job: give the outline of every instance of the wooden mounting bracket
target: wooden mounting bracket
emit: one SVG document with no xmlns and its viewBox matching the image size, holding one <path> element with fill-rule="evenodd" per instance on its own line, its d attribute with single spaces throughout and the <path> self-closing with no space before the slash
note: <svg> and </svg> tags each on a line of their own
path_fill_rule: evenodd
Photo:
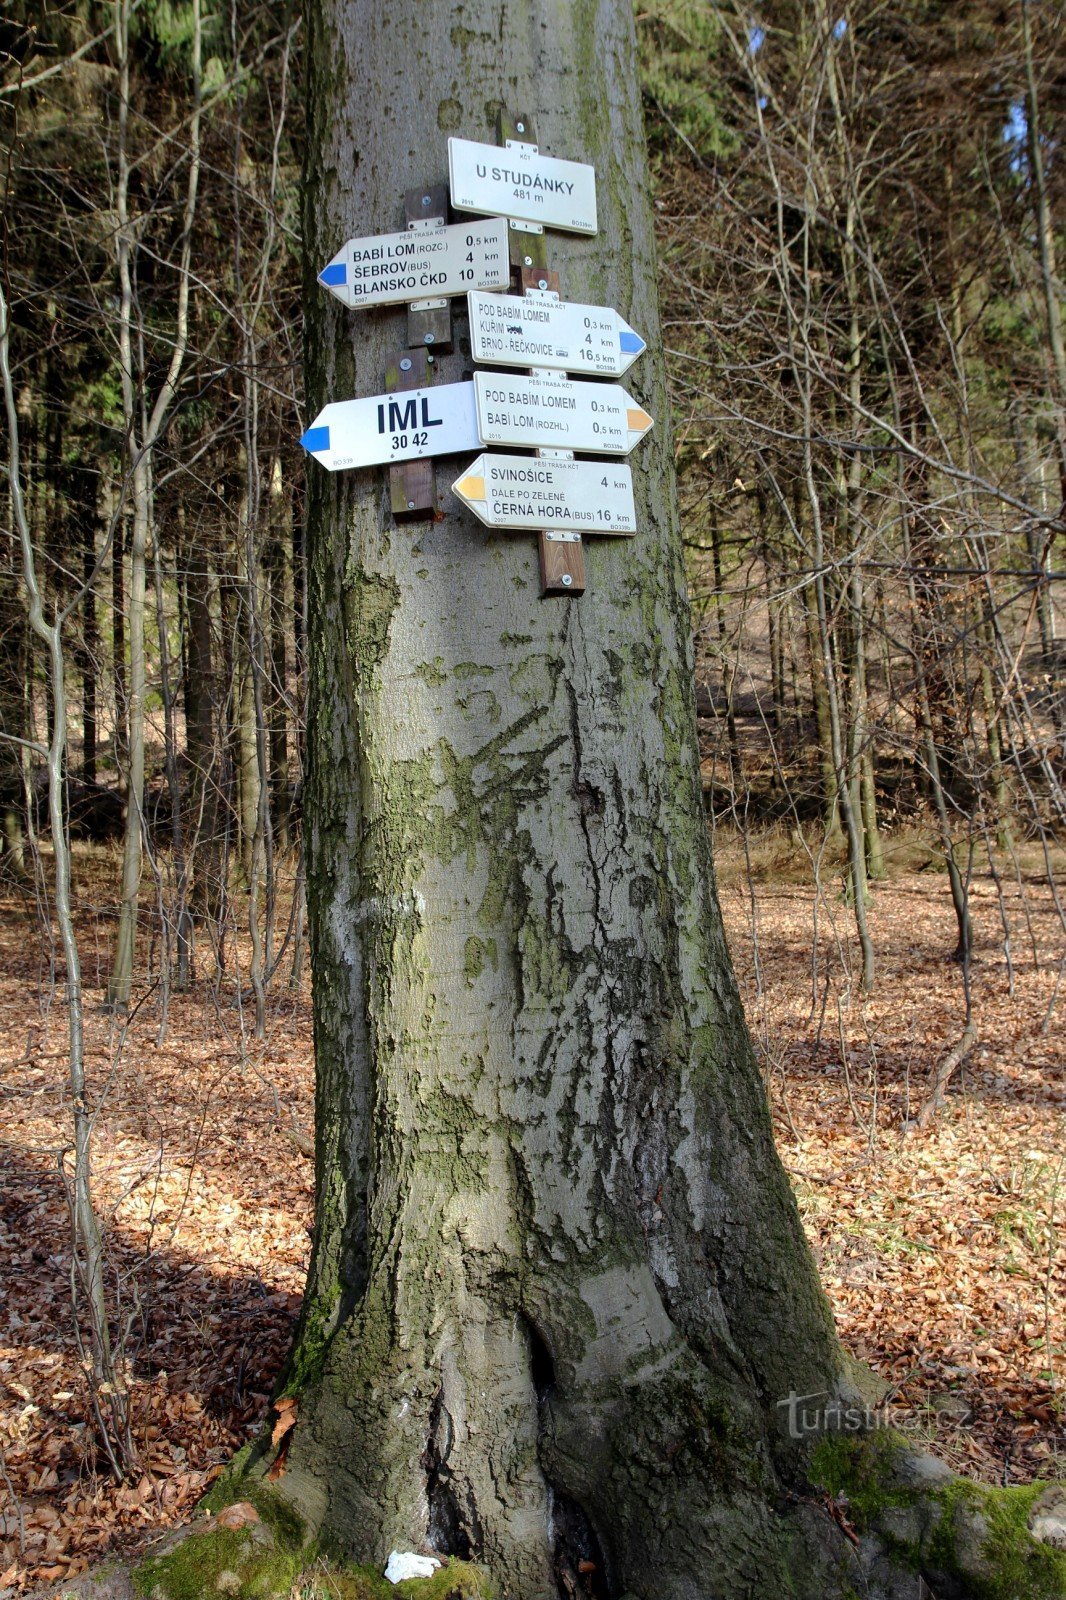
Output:
<svg viewBox="0 0 1066 1600">
<path fill-rule="evenodd" d="M 520 283 L 519 275 L 524 268 L 547 268 L 547 241 L 543 229 L 534 225 L 510 221 L 508 230 L 510 263 L 513 277 Z M 536 135 L 532 118 L 526 113 L 512 114 L 502 108 L 497 117 L 497 141 L 502 147 L 509 143 L 529 144 L 536 148 Z"/>
<path fill-rule="evenodd" d="M 427 297 L 425 301 L 409 304 L 407 319 L 407 343 L 409 348 L 423 348 L 448 353 L 454 348 L 450 299 Z M 424 185 L 405 192 L 405 217 L 409 230 L 421 230 L 425 227 L 445 226 L 448 218 L 448 195 L 447 184 Z"/>
<path fill-rule="evenodd" d="M 539 534 L 539 555 L 542 596 L 580 596 L 587 586 L 582 542 L 579 533 L 541 530 Z"/>
<path fill-rule="evenodd" d="M 548 291 L 560 297 L 561 291 L 559 274 L 546 267 L 522 268 L 520 274 L 520 282 L 523 293 Z"/>
<path fill-rule="evenodd" d="M 436 513 L 436 491 L 432 457 L 390 465 L 390 499 L 393 516 L 398 520 L 422 520 Z M 385 386 L 387 393 L 424 387 L 432 381 L 432 358 L 426 348 L 419 348 L 395 359 L 386 370 Z"/>
</svg>

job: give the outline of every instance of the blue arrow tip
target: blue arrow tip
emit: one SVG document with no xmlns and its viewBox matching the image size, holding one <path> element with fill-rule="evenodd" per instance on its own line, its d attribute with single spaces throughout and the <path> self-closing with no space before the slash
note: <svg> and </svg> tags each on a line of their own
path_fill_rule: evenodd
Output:
<svg viewBox="0 0 1066 1600">
<path fill-rule="evenodd" d="M 645 348 L 645 342 L 636 334 L 630 331 L 622 331 L 619 336 L 620 340 L 620 348 L 623 353 L 629 353 L 640 354 Z"/>
<path fill-rule="evenodd" d="M 343 286 L 346 282 L 346 265 L 342 262 L 330 262 L 319 275 L 319 282 L 327 287 Z"/>
<path fill-rule="evenodd" d="M 300 443 L 309 453 L 317 453 L 329 451 L 330 446 L 330 430 L 328 426 L 315 426 L 308 429 L 301 438 Z"/>
</svg>

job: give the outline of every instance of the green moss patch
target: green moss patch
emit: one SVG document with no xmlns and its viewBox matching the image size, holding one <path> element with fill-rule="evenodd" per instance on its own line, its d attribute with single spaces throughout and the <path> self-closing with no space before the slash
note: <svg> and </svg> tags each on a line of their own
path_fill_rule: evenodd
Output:
<svg viewBox="0 0 1066 1600">
<path fill-rule="evenodd" d="M 146 1560 L 132 1575 L 137 1591 L 148 1600 L 204 1600 L 209 1597 L 232 1600 L 270 1600 L 287 1595 L 302 1564 L 299 1551 L 279 1548 L 271 1532 L 262 1523 L 237 1530 L 214 1526 L 204 1532 L 192 1534 L 164 1555 Z"/>
<path fill-rule="evenodd" d="M 259 1514 L 259 1521 L 234 1530 L 210 1520 L 198 1525 L 182 1542 L 157 1557 L 149 1557 L 132 1575 L 136 1590 L 150 1600 L 230 1600 L 267 1600 L 287 1595 L 310 1554 L 306 1527 L 292 1506 L 262 1483 L 244 1477 L 238 1467 L 243 1451 L 232 1464 L 233 1470 L 215 1483 L 201 1507 L 214 1514 L 239 1501 L 249 1501 Z"/>
<path fill-rule="evenodd" d="M 431 1577 L 407 1579 L 396 1585 L 387 1581 L 377 1569 L 362 1566 L 337 1571 L 329 1570 L 317 1572 L 300 1587 L 304 1600 L 493 1600 L 495 1591 L 487 1575 L 474 1564 L 450 1558 Z"/>
<path fill-rule="evenodd" d="M 948 1573 L 958 1569 L 950 1564 L 957 1559 L 959 1537 L 965 1526 L 988 1529 L 980 1543 L 980 1555 L 988 1573 L 973 1586 L 981 1600 L 1059 1600 L 1066 1594 L 1066 1553 L 1033 1539 L 1026 1524 L 1031 1507 L 1046 1485 L 1041 1483 L 1015 1487 L 994 1487 L 960 1479 L 940 1493 L 945 1515 L 930 1539 L 931 1553 Z"/>
<path fill-rule="evenodd" d="M 895 1480 L 894 1473 L 900 1452 L 908 1447 L 902 1436 L 888 1430 L 880 1430 L 863 1436 L 829 1433 L 819 1440 L 812 1457 L 811 1478 L 835 1497 L 844 1497 L 857 1524 L 864 1529 L 875 1525 L 886 1507 L 903 1507 L 910 1503 L 908 1492 Z"/>
<path fill-rule="evenodd" d="M 958 1478 L 923 1477 L 913 1471 L 914 1451 L 901 1435 L 883 1431 L 862 1436 L 830 1435 L 819 1442 L 811 1459 L 811 1479 L 847 1501 L 849 1513 L 860 1531 L 873 1531 L 911 1568 L 929 1576 L 934 1588 L 937 1574 L 963 1581 L 974 1600 L 1061 1600 L 1066 1593 L 1066 1553 L 1033 1539 L 1028 1527 L 1029 1512 L 1046 1484 L 1001 1488 Z"/>
<path fill-rule="evenodd" d="M 290 1502 L 275 1492 L 261 1480 L 251 1479 L 236 1469 L 232 1474 L 218 1480 L 201 1503 L 203 1509 L 216 1514 L 227 1506 L 243 1501 L 251 1502 L 279 1546 L 298 1552 L 304 1548 L 308 1541 L 307 1529 L 302 1519 Z M 233 1460 L 234 1469 L 245 1454 L 242 1450 Z"/>
</svg>

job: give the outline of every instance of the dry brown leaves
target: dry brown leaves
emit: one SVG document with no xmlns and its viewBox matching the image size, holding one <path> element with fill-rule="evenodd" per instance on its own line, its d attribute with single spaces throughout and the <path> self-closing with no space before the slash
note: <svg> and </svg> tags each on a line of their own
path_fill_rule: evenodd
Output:
<svg viewBox="0 0 1066 1600">
<path fill-rule="evenodd" d="M 96 1129 L 95 1187 L 107 1227 L 111 1280 L 130 1325 L 128 1372 L 139 1466 L 124 1483 L 116 1483 L 95 1443 L 87 1391 L 71 1329 L 69 1223 L 57 1166 L 70 1127 L 63 1012 L 49 1000 L 48 970 L 30 903 L 6 890 L 0 902 L 0 1137 L 4 1177 L 0 1202 L 0 1240 L 6 1267 L 0 1279 L 0 1588 L 30 1589 L 73 1575 L 109 1550 L 133 1546 L 150 1532 L 185 1518 L 227 1459 L 259 1428 L 290 1342 L 307 1264 L 312 1206 L 312 1165 L 292 1137 L 293 1126 L 311 1122 L 310 995 L 289 992 L 283 967 L 272 993 L 267 1039 L 256 1042 L 250 1014 L 236 1005 L 233 980 L 222 985 L 217 1011 L 206 983 L 170 999 L 167 1032 L 161 1044 L 159 994 L 149 995 L 133 1016 L 125 1041 L 99 1008 L 99 986 L 87 995 L 88 1081 L 104 1094 Z M 114 924 L 95 915 L 87 893 L 79 927 L 87 985 L 101 984 Z M 80 849 L 79 876 L 106 898 L 114 867 Z"/>
<path fill-rule="evenodd" d="M 48 1001 L 48 973 L 29 902 L 8 894 L 0 903 L 0 1100 L 4 1170 L 0 1225 L 6 1265 L 0 1290 L 0 1586 L 25 1591 L 65 1577 L 187 1515 L 224 1462 L 262 1423 L 299 1306 L 311 1226 L 312 1178 L 305 1131 L 312 1121 L 310 999 L 276 982 L 266 1042 L 257 1044 L 228 984 L 214 1006 L 207 984 L 172 999 L 162 1043 L 158 994 L 146 996 L 121 1047 L 112 1023 L 96 1009 L 88 1017 L 89 1079 L 104 1095 L 97 1124 L 96 1195 L 107 1216 L 112 1278 L 130 1322 L 129 1368 L 139 1469 L 118 1485 L 97 1451 L 69 1317 L 69 1228 L 57 1166 L 69 1129 L 63 1013 Z M 760 888 L 756 916 L 762 987 L 755 985 L 747 891 L 722 891 L 731 941 L 774 1101 L 779 1140 L 845 1341 L 882 1374 L 898 1418 L 927 1433 L 957 1466 L 1007 1482 L 1055 1471 L 1060 1405 L 1047 1369 L 1066 1370 L 1058 1237 L 1066 1211 L 1066 1181 L 1056 1191 L 1064 1094 L 1061 1024 L 1039 1031 L 1055 978 L 1048 956 L 1061 945 L 1046 894 L 1033 915 L 1041 966 L 1018 934 L 1014 998 L 1009 995 L 990 888 L 979 884 L 981 948 L 974 981 L 980 1042 L 929 1133 L 906 1134 L 933 1066 L 961 1030 L 957 969 L 943 959 L 952 942 L 944 881 L 922 873 L 878 889 L 871 917 L 883 971 L 876 995 L 864 1002 L 846 985 L 850 917 L 838 900 L 824 903 L 812 1013 L 811 890 Z M 113 864 L 83 855 L 78 864 L 85 899 L 80 929 L 89 984 L 104 978 L 113 924 L 92 909 L 104 899 Z M 275 1441 L 283 1443 L 296 1409 L 281 1403 L 273 1412 Z"/>
<path fill-rule="evenodd" d="M 1007 1484 L 1062 1474 L 1066 1327 L 1063 1304 L 1066 1179 L 1063 1112 L 1066 1101 L 1066 983 L 1046 1029 L 1043 1025 L 1065 944 L 1048 888 L 1028 882 L 1028 926 L 1015 887 L 1006 906 L 1013 936 L 1014 991 L 1011 995 L 994 885 L 980 880 L 973 889 L 978 949 L 972 977 L 978 1045 L 953 1078 L 942 1113 L 925 1133 L 912 1127 L 940 1059 L 964 1029 L 960 968 L 951 960 L 955 927 L 945 877 L 921 872 L 876 887 L 869 919 L 880 965 L 874 994 L 861 997 L 851 915 L 838 894 L 822 896 L 817 953 L 812 938 L 812 889 L 760 887 L 754 919 L 746 885 L 733 884 L 721 894 L 731 946 L 771 1094 L 778 1142 L 844 1343 L 883 1378 L 888 1420 L 920 1435 L 961 1472 Z"/>
</svg>

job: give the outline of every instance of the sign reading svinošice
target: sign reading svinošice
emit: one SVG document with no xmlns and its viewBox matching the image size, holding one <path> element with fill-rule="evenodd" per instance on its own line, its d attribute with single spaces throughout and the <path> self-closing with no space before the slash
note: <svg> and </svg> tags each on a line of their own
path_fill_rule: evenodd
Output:
<svg viewBox="0 0 1066 1600">
<path fill-rule="evenodd" d="M 302 446 L 330 471 L 399 462 L 428 456 L 452 454 L 478 448 L 481 443 L 478 431 L 473 385 L 470 381 L 330 403 L 322 410 L 300 440 Z"/>
<path fill-rule="evenodd" d="M 620 377 L 645 349 L 645 343 L 619 314 L 611 308 L 564 302 L 547 295 L 512 296 L 471 292 L 468 299 L 473 359 L 490 365 L 523 365 Z"/>
<path fill-rule="evenodd" d="M 533 146 L 517 144 L 500 147 L 452 137 L 448 141 L 451 204 L 456 210 L 493 214 L 554 228 L 591 235 L 597 232 L 595 174 L 593 166 L 542 155 Z"/>
<path fill-rule="evenodd" d="M 487 453 L 478 457 L 452 486 L 453 491 L 489 528 L 526 530 L 548 528 L 558 531 L 627 535 L 637 532 L 631 468 L 627 465 L 559 459 L 536 459 Z"/>
<path fill-rule="evenodd" d="M 509 258 L 506 219 L 495 217 L 487 221 L 474 221 L 431 229 L 419 229 L 348 241 L 319 274 L 319 281 L 351 308 L 362 308 L 459 295 L 471 289 L 505 288 L 509 280 Z"/>
<path fill-rule="evenodd" d="M 627 455 L 653 425 L 652 419 L 620 385 L 576 382 L 552 375 L 522 377 L 514 374 L 477 372 L 474 377 L 480 438 L 483 445 L 564 449 L 607 454 Z"/>
</svg>

